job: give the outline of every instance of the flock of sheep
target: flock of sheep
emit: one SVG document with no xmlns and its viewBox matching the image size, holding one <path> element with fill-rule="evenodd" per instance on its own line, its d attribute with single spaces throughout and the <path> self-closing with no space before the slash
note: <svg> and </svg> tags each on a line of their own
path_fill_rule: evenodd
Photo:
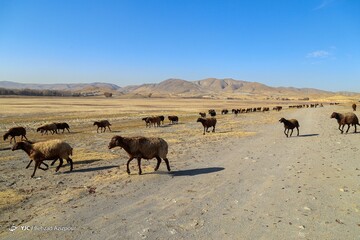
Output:
<svg viewBox="0 0 360 240">
<path fill-rule="evenodd" d="M 12 148 L 12 151 L 21 149 L 29 156 L 30 161 L 26 168 L 28 168 L 34 160 L 35 164 L 33 173 L 30 177 L 34 177 L 37 168 L 44 170 L 48 170 L 48 165 L 43 161 L 48 160 L 52 160 L 52 166 L 58 159 L 60 163 L 56 168 L 56 172 L 61 168 L 64 158 L 70 165 L 70 171 L 73 171 L 73 160 L 69 157 L 73 154 L 73 149 L 69 144 L 64 141 L 56 139 L 36 143 L 29 141 L 26 137 L 26 129 L 23 127 L 13 127 L 6 132 L 3 136 L 4 142 L 10 137 L 10 144 L 14 138 L 15 143 Z M 111 149 L 118 146 L 126 151 L 129 156 L 127 163 L 127 173 L 130 174 L 129 163 L 136 157 L 139 169 L 138 173 L 142 175 L 141 164 L 141 159 L 148 159 L 157 158 L 157 163 L 154 171 L 158 171 L 162 159 L 166 164 L 167 170 L 170 171 L 170 166 L 168 158 L 167 160 L 168 144 L 164 139 L 155 137 L 150 138 L 144 137 L 130 137 L 114 136 L 109 143 L 108 148 Z M 336 119 L 339 125 L 339 129 L 343 134 L 345 125 L 349 126 L 345 132 L 348 133 L 350 126 L 354 126 L 356 131 L 356 125 L 360 125 L 357 116 L 351 112 L 343 114 L 334 112 L 330 117 Z M 196 120 L 203 125 L 204 130 L 203 135 L 211 126 L 214 133 L 217 121 L 215 117 L 217 112 L 213 109 L 209 109 L 210 118 L 206 118 L 206 113 L 198 113 L 201 117 Z M 70 132 L 68 123 L 51 123 L 37 128 L 37 132 L 41 132 L 41 134 L 46 134 L 49 132 L 53 134 L 58 133 L 58 130 L 66 130 Z M 284 124 L 284 134 L 288 137 L 292 137 L 293 129 L 297 128 L 297 134 L 299 137 L 299 122 L 295 119 L 289 119 L 282 118 L 278 121 Z M 164 116 L 158 116 L 154 117 L 148 117 L 141 119 L 146 122 L 146 127 L 156 126 L 160 126 L 160 122 L 164 121 Z M 97 131 L 105 132 L 107 127 L 111 131 L 110 127 L 111 125 L 108 120 L 104 120 L 94 122 L 93 126 L 97 126 Z M 179 119 L 177 116 L 167 116 L 171 123 L 177 123 Z M 21 136 L 21 142 L 16 142 L 15 136 Z M 277 106 L 273 110 L 281 111 L 282 107 Z M 356 104 L 352 104 L 353 111 L 356 111 Z M 238 115 L 238 109 L 233 110 L 234 114 Z M 222 109 L 222 114 L 226 114 L 229 112 Z M 265 107 L 263 111 L 269 111 Z M 257 111 L 257 108 L 252 109 Z M 46 166 L 43 169 L 42 165 Z"/>
</svg>

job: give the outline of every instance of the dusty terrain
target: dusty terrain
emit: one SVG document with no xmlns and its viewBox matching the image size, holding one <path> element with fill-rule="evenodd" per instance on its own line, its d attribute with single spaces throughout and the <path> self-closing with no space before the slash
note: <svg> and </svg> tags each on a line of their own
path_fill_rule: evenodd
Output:
<svg viewBox="0 0 360 240">
<path fill-rule="evenodd" d="M 333 111 L 350 112 L 350 103 L 320 108 L 292 109 L 286 108 L 280 112 L 254 113 L 218 116 L 217 132 L 202 135 L 202 126 L 196 122 L 198 112 L 213 108 L 217 110 L 254 106 L 274 106 L 280 103 L 202 100 L 160 100 L 76 99 L 36 98 L 0 99 L 1 108 L 0 129 L 2 134 L 9 128 L 15 125 L 27 126 L 29 140 L 41 140 L 55 138 L 64 139 L 74 147 L 74 171 L 69 172 L 69 165 L 64 166 L 57 174 L 53 166 L 48 171 L 37 170 L 35 178 L 31 179 L 32 167 L 25 169 L 29 159 L 23 151 L 0 150 L 0 239 L 104 239 L 317 239 L 360 239 L 360 183 L 359 134 L 353 134 L 353 128 L 346 134 L 341 135 L 335 120 L 329 117 Z M 131 165 L 131 175 L 127 175 L 125 164 L 128 157 L 124 150 L 116 148 L 111 151 L 107 149 L 108 142 L 114 134 L 129 136 L 143 135 L 163 137 L 169 144 L 169 158 L 172 171 L 168 173 L 163 162 L 158 172 L 154 172 L 155 160 L 143 161 L 143 175 L 138 176 L 135 161 Z M 41 123 L 66 120 L 71 126 L 71 133 L 43 136 L 35 130 Z M 159 128 L 146 128 L 140 119 L 145 116 L 160 115 L 179 115 L 180 123 L 171 126 L 166 119 L 165 125 Z M 283 125 L 277 121 L 282 117 L 299 119 L 301 136 L 288 138 L 283 133 Z M 113 132 L 97 133 L 92 121 L 109 118 Z M 5 149 L 11 146 L 8 142 L 1 141 L 0 148 Z"/>
</svg>

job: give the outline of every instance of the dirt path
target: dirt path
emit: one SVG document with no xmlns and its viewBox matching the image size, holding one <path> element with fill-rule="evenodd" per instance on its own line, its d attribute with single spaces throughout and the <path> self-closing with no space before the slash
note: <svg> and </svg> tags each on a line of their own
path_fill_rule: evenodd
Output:
<svg viewBox="0 0 360 240">
<path fill-rule="evenodd" d="M 57 237 L 64 239 L 117 239 L 283 239 L 360 239 L 360 181 L 359 134 L 340 135 L 335 120 L 329 118 L 333 107 L 314 109 L 303 109 L 279 113 L 279 117 L 296 118 L 300 121 L 300 137 L 286 138 L 283 133 L 283 126 L 279 123 L 249 127 L 247 131 L 257 131 L 256 135 L 244 138 L 231 138 L 216 144 L 205 144 L 186 149 L 183 154 L 183 159 L 170 159 L 173 170 L 169 175 L 165 170 L 165 165 L 161 164 L 159 173 L 150 173 L 139 176 L 134 172 L 120 181 L 109 184 L 101 181 L 101 175 L 124 172 L 114 168 L 102 172 L 94 193 L 75 200 L 70 199 L 53 203 L 53 207 L 39 208 L 38 216 L 23 224 L 30 226 L 61 226 L 74 227 L 73 231 L 50 230 L 24 231 L 19 228 L 15 232 L 4 231 L 0 236 L 9 239 L 53 239 Z M 114 165 L 110 161 L 108 166 Z"/>
</svg>

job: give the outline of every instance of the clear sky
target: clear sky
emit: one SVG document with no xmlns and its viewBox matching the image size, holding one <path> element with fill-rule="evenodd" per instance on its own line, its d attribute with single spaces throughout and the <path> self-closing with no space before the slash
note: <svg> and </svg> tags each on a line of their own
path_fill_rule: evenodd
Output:
<svg viewBox="0 0 360 240">
<path fill-rule="evenodd" d="M 234 79 L 259 82 L 272 86 L 311 87 L 334 91 L 360 91 L 360 0 L 113 0 L 0 0 L 0 81 L 13 81 L 27 83 L 63 83 L 108 82 L 122 86 L 145 83 L 155 83 L 170 78 L 178 78 L 188 80 L 198 80 L 210 77 Z"/>
</svg>

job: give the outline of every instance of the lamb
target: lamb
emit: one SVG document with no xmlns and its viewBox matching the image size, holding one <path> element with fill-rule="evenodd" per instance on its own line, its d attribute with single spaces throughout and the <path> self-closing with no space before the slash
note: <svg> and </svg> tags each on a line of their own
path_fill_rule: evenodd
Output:
<svg viewBox="0 0 360 240">
<path fill-rule="evenodd" d="M 352 107 L 353 111 L 357 111 L 356 110 L 357 105 L 355 103 L 351 105 L 353 106 Z"/>
<path fill-rule="evenodd" d="M 45 134 L 49 134 L 47 133 L 49 130 L 52 134 L 57 133 L 59 132 L 57 132 L 57 128 L 56 124 L 52 123 L 53 124 L 47 124 L 42 126 L 38 128 L 37 127 L 37 132 L 41 132 L 42 136 L 45 132 Z"/>
<path fill-rule="evenodd" d="M 216 118 L 199 118 L 198 117 L 197 122 L 201 122 L 204 128 L 204 131 L 203 135 L 205 135 L 205 131 L 209 133 L 208 128 L 213 127 L 212 133 L 213 132 L 215 132 L 215 126 L 217 122 Z"/>
<path fill-rule="evenodd" d="M 59 131 L 60 129 L 64 130 L 61 132 L 64 133 L 65 128 L 70 134 L 69 128 L 70 128 L 68 124 L 65 122 L 61 122 L 63 123 L 54 123 Z"/>
<path fill-rule="evenodd" d="M 159 116 L 157 117 L 148 117 L 141 119 L 144 120 L 146 123 L 146 127 L 151 127 L 151 125 L 155 126 L 153 127 L 160 126 L 161 121 L 161 117 Z"/>
<path fill-rule="evenodd" d="M 292 136 L 293 130 L 295 127 L 297 130 L 297 136 L 299 136 L 299 128 L 300 126 L 297 120 L 296 119 L 292 119 L 288 120 L 284 118 L 281 118 L 279 121 L 280 123 L 284 123 L 284 129 L 285 127 L 284 133 L 286 136 L 287 138 L 288 136 L 288 134 L 291 129 L 290 137 Z"/>
<path fill-rule="evenodd" d="M 157 164 L 154 170 L 157 171 L 159 168 L 162 159 L 165 161 L 168 171 L 171 171 L 170 168 L 169 162 L 167 158 L 168 148 L 168 144 L 164 139 L 160 138 L 153 137 L 149 138 L 139 136 L 137 137 L 131 137 L 113 136 L 107 148 L 111 149 L 118 146 L 124 149 L 128 154 L 130 158 L 127 162 L 127 173 L 130 174 L 129 164 L 135 157 L 138 161 L 139 175 L 142 175 L 141 162 L 141 158 L 147 159 L 157 158 Z"/>
<path fill-rule="evenodd" d="M 179 121 L 178 116 L 168 116 L 169 121 L 173 124 L 176 123 L 178 123 L 178 119 Z"/>
<path fill-rule="evenodd" d="M 25 151 L 30 158 L 30 162 L 27 167 L 28 168 L 33 160 L 35 163 L 34 171 L 31 177 L 34 177 L 37 168 L 43 169 L 40 166 L 44 160 L 55 160 L 60 159 L 60 165 L 56 168 L 56 172 L 59 170 L 63 163 L 63 159 L 66 159 L 69 164 L 70 162 L 70 171 L 74 170 L 73 169 L 73 162 L 70 157 L 73 152 L 73 148 L 67 143 L 63 141 L 58 139 L 53 139 L 55 140 L 50 140 L 42 142 L 32 143 L 28 141 L 22 141 L 17 143 L 12 147 L 12 151 L 21 149 Z"/>
<path fill-rule="evenodd" d="M 97 134 L 98 132 L 99 127 L 101 131 L 101 133 L 103 128 L 104 128 L 104 132 L 106 131 L 106 127 L 108 127 L 108 128 L 111 133 L 110 125 L 111 127 L 111 125 L 108 120 L 103 120 L 99 121 L 95 121 L 93 124 L 94 127 L 96 124 L 97 128 Z"/>
<path fill-rule="evenodd" d="M 12 142 L 12 140 L 13 138 L 16 144 L 16 140 L 15 136 L 21 136 L 21 140 L 23 140 L 24 137 L 27 141 L 28 140 L 26 136 L 26 129 L 23 127 L 12 127 L 14 128 L 10 128 L 3 136 L 4 141 L 6 141 L 9 136 L 11 136 L 10 141 L 10 145 Z"/>
<path fill-rule="evenodd" d="M 333 112 L 330 118 L 335 118 L 337 121 L 339 125 L 339 131 L 340 129 L 342 135 L 344 128 L 344 127 L 347 123 L 348 127 L 346 133 L 348 133 L 350 126 L 351 125 L 355 127 L 355 134 L 357 131 L 357 126 L 355 125 L 360 125 L 359 122 L 358 118 L 355 114 L 350 112 L 348 113 L 343 114 L 335 112 Z M 342 129 L 341 127 L 342 125 Z"/>
</svg>

